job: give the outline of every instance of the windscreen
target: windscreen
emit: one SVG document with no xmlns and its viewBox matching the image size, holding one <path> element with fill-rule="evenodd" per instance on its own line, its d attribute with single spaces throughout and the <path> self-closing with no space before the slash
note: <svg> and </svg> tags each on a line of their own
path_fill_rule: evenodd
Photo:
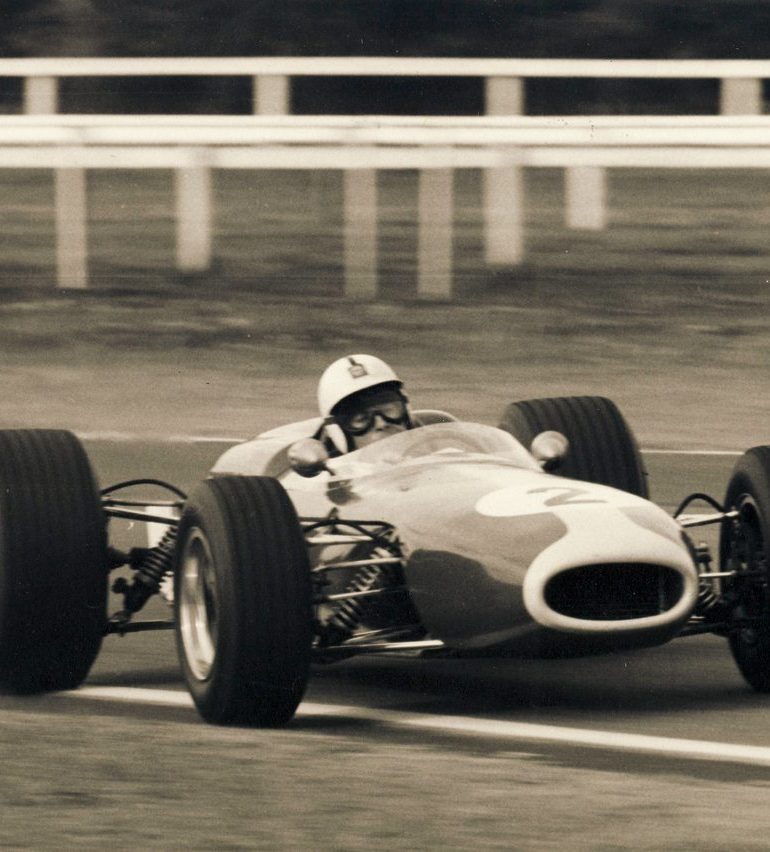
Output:
<svg viewBox="0 0 770 852">
<path fill-rule="evenodd" d="M 460 422 L 434 424 L 410 430 L 391 436 L 347 455 L 344 459 L 374 465 L 396 465 L 410 460 L 434 455 L 479 454 L 502 458 L 523 468 L 540 470 L 539 465 L 522 445 L 508 433 L 493 427 L 479 424 Z"/>
</svg>

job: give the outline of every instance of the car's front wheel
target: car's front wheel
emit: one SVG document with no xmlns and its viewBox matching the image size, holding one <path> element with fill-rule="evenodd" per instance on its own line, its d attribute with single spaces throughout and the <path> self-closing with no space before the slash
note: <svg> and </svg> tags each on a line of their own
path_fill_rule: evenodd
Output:
<svg viewBox="0 0 770 852">
<path fill-rule="evenodd" d="M 738 511 L 737 517 L 723 524 L 720 540 L 720 560 L 722 570 L 736 573 L 727 581 L 726 598 L 732 602 L 735 627 L 729 634 L 730 647 L 739 669 L 747 682 L 757 691 L 770 693 L 770 446 L 759 446 L 749 450 L 737 461 L 728 484 L 725 500 L 725 509 Z"/>
<path fill-rule="evenodd" d="M 221 476 L 203 481 L 187 501 L 179 526 L 174 570 L 177 649 L 186 684 L 203 719 L 216 724 L 236 723 L 267 726 L 284 725 L 293 715 L 303 695 L 308 677 L 313 633 L 311 579 L 305 542 L 294 508 L 279 481 L 269 477 Z"/>
<path fill-rule="evenodd" d="M 107 606 L 107 570 L 105 520 L 97 487 L 84 448 L 72 433 L 59 430 L 0 430 L 0 688 L 23 693 L 73 689 L 83 681 L 99 651 L 106 626 Z"/>
<path fill-rule="evenodd" d="M 579 396 L 547 398 L 514 402 L 507 407 L 501 419 L 500 428 L 510 433 L 528 448 L 535 436 L 542 432 L 554 430 L 564 434 L 569 442 L 569 452 L 557 472 L 560 476 L 609 486 L 647 498 L 649 494 L 646 472 L 637 443 L 627 423 L 615 403 L 605 397 Z"/>
</svg>

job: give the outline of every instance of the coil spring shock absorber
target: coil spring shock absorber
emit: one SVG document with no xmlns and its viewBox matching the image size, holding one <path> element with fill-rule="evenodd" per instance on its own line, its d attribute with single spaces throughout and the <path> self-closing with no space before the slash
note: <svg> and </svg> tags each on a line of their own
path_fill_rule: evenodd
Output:
<svg viewBox="0 0 770 852">
<path fill-rule="evenodd" d="M 157 545 L 153 548 L 136 550 L 140 556 L 136 562 L 130 562 L 136 573 L 131 583 L 120 577 L 113 586 L 113 592 L 124 594 L 124 609 L 121 615 L 128 620 L 132 614 L 140 610 L 151 596 L 157 593 L 165 575 L 172 570 L 177 534 L 176 527 L 169 527 Z"/>
<path fill-rule="evenodd" d="M 356 598 L 349 598 L 340 602 L 334 613 L 325 626 L 324 639 L 327 644 L 338 644 L 349 638 L 359 626 L 370 600 L 363 596 Z M 391 571 L 388 566 L 376 565 L 371 565 L 360 568 L 345 589 L 345 593 L 365 593 L 386 586 L 392 575 Z"/>
<path fill-rule="evenodd" d="M 699 584 L 696 611 L 699 615 L 704 615 L 717 607 L 721 600 L 721 596 L 718 589 L 714 586 L 714 580 L 700 577 Z M 694 547 L 694 554 L 697 564 L 702 567 L 705 572 L 710 571 L 712 559 L 710 552 L 707 546 L 702 543 Z"/>
</svg>

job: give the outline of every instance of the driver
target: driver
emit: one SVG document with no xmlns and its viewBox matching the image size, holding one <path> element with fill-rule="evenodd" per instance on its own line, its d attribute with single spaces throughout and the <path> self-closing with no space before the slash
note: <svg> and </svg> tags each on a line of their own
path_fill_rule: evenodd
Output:
<svg viewBox="0 0 770 852">
<path fill-rule="evenodd" d="M 331 364 L 322 374 L 318 387 L 318 401 L 326 432 L 340 451 L 347 452 L 358 449 L 390 435 L 412 428 L 413 424 L 408 405 L 408 399 L 402 391 L 403 384 L 391 367 L 379 358 L 364 353 L 341 358 Z"/>
</svg>

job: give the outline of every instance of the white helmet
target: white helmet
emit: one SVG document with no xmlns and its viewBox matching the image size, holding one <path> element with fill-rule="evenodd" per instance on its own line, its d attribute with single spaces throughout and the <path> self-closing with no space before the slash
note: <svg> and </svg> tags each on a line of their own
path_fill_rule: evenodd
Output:
<svg viewBox="0 0 770 852">
<path fill-rule="evenodd" d="M 320 379 L 318 387 L 318 399 L 319 409 L 322 417 L 328 417 L 336 406 L 344 399 L 363 390 L 385 383 L 396 383 L 400 389 L 403 384 L 391 367 L 379 358 L 365 354 L 357 354 L 338 359 L 325 370 Z"/>
</svg>

